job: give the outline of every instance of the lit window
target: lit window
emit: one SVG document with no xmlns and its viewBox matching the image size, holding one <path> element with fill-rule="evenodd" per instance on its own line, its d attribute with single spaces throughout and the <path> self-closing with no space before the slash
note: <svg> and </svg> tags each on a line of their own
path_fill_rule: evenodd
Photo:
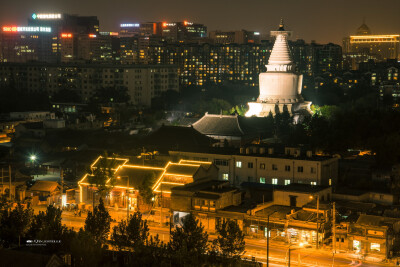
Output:
<svg viewBox="0 0 400 267">
<path fill-rule="evenodd" d="M 378 243 L 371 243 L 370 247 L 371 249 L 371 251 L 378 251 L 379 253 L 380 249 L 380 244 Z"/>
<path fill-rule="evenodd" d="M 285 180 L 285 185 L 289 185 L 290 184 L 290 180 Z"/>
<path fill-rule="evenodd" d="M 223 180 L 228 180 L 229 178 L 229 174 L 227 173 L 223 173 L 222 176 Z"/>
<path fill-rule="evenodd" d="M 272 184 L 277 185 L 278 183 L 278 179 L 276 178 L 272 178 Z"/>
<path fill-rule="evenodd" d="M 316 185 L 316 182 L 311 182 L 311 185 Z"/>
<path fill-rule="evenodd" d="M 329 186 L 333 185 L 332 184 L 332 179 L 329 179 Z"/>
<path fill-rule="evenodd" d="M 266 184 L 264 183 L 266 183 L 266 178 L 264 177 L 260 177 L 260 183 Z"/>
<path fill-rule="evenodd" d="M 242 162 L 241 161 L 237 161 L 236 163 L 236 167 L 239 168 L 243 167 L 242 166 Z"/>
<path fill-rule="evenodd" d="M 260 169 L 265 169 L 265 164 L 264 163 L 260 163 Z"/>
<path fill-rule="evenodd" d="M 353 250 L 359 251 L 361 248 L 361 246 L 360 241 L 356 240 L 353 240 Z"/>
</svg>

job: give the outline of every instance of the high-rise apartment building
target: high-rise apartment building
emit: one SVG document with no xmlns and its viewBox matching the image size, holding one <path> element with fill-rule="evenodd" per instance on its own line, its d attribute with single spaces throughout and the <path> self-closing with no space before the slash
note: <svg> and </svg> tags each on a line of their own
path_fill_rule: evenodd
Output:
<svg viewBox="0 0 400 267">
<path fill-rule="evenodd" d="M 94 95 L 97 89 L 111 87 L 117 89 L 127 89 L 131 104 L 141 106 L 150 106 L 152 98 L 160 96 L 164 92 L 168 90 L 179 91 L 177 68 L 171 65 L 167 66 L 137 65 L 119 65 L 97 64 L 64 64 L 26 63 L 22 64 L 14 63 L 2 63 L 0 66 L 0 85 L 13 85 L 15 89 L 37 92 L 44 91 L 51 95 L 62 89 L 67 89 L 75 91 L 86 103 Z"/>
<path fill-rule="evenodd" d="M 56 62 L 58 49 L 58 39 L 50 27 L 42 26 L 2 26 L 0 34 L 0 62 L 26 62 L 33 61 Z"/>
<path fill-rule="evenodd" d="M 212 31 L 209 33 L 209 37 L 213 40 L 215 44 L 229 44 L 234 43 L 239 44 L 254 43 L 259 44 L 260 42 L 260 33 L 258 32 L 243 30 L 239 30 L 241 31 Z"/>
<path fill-rule="evenodd" d="M 161 34 L 164 39 L 169 42 L 181 42 L 193 40 L 201 38 L 207 37 L 207 27 L 202 24 L 197 24 L 192 22 L 186 21 L 181 22 L 174 22 L 170 23 L 166 22 L 162 22 L 161 27 L 162 27 Z"/>
</svg>

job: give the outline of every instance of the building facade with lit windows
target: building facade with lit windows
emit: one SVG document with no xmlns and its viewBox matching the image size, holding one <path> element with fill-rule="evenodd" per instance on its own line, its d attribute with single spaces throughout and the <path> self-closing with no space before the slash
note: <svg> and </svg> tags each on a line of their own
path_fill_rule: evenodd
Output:
<svg viewBox="0 0 400 267">
<path fill-rule="evenodd" d="M 371 31 L 367 25 L 364 22 L 357 30 L 356 35 L 348 36 L 343 39 L 343 49 L 345 54 L 353 55 L 350 58 L 353 62 L 350 63 L 353 67 L 366 60 L 371 58 L 380 61 L 384 61 L 390 59 L 398 59 L 400 54 L 400 34 L 371 34 Z"/>
<path fill-rule="evenodd" d="M 377 258 L 382 260 L 393 257 L 395 250 L 400 245 L 399 232 L 400 220 L 397 218 L 392 218 L 381 216 L 369 215 L 361 214 L 356 222 L 352 224 L 348 227 L 347 239 L 345 244 L 348 244 L 348 251 L 352 251 L 357 255 L 361 255 L 367 259 L 370 258 L 375 259 Z"/>
<path fill-rule="evenodd" d="M 36 92 L 44 91 L 51 95 L 62 89 L 69 89 L 75 91 L 82 99 L 85 102 L 89 101 L 97 89 L 110 87 L 123 89 L 126 88 L 132 104 L 140 106 L 150 106 L 152 98 L 159 96 L 164 92 L 168 90 L 179 91 L 177 68 L 171 65 L 165 66 L 159 65 L 155 66 L 149 65 L 118 65 L 96 64 L 56 64 L 34 63 L 25 64 L 9 63 L 2 63 L 0 66 L 0 84 L 7 86 L 13 84 L 17 90 L 24 90 Z"/>
<path fill-rule="evenodd" d="M 241 31 L 211 31 L 209 34 L 210 39 L 212 39 L 215 44 L 227 44 L 234 43 L 239 44 L 254 43 L 259 44 L 261 40 L 260 39 L 260 33 L 258 32 L 243 30 L 239 30 Z"/>
<path fill-rule="evenodd" d="M 219 167 L 218 179 L 223 180 L 228 180 L 232 184 L 238 186 L 244 182 L 254 182 L 262 184 L 283 185 L 298 183 L 312 185 L 335 185 L 338 178 L 338 159 L 333 157 L 327 157 L 314 155 L 311 151 L 302 151 L 297 148 L 285 148 L 284 153 L 275 152 L 273 148 L 253 147 L 241 148 L 241 153 L 231 151 L 227 152 L 223 149 L 218 149 L 208 152 L 169 151 L 169 155 L 174 159 L 199 160 L 212 162 Z"/>
<path fill-rule="evenodd" d="M 0 39 L 0 62 L 20 62 L 20 63 L 33 61 L 50 62 L 55 63 L 58 58 L 58 51 L 57 36 L 50 27 L 40 26 L 31 27 L 27 26 L 4 26 L 1 28 Z"/>
</svg>

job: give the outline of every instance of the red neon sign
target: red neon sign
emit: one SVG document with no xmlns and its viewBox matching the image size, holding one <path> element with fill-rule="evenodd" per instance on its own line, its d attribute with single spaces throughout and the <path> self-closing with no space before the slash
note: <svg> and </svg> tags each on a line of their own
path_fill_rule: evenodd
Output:
<svg viewBox="0 0 400 267">
<path fill-rule="evenodd" d="M 4 26 L 3 29 L 4 32 L 17 32 L 17 27 L 15 26 Z"/>
<path fill-rule="evenodd" d="M 72 38 L 72 34 L 70 33 L 62 33 L 61 36 L 63 38 Z"/>
</svg>

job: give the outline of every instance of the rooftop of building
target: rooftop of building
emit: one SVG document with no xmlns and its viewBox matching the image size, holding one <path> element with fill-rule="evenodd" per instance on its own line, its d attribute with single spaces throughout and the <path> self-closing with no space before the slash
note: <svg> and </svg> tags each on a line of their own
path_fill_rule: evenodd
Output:
<svg viewBox="0 0 400 267">
<path fill-rule="evenodd" d="M 267 118 L 251 117 L 245 117 L 237 115 L 225 115 L 211 114 L 205 113 L 205 115 L 196 122 L 192 124 L 193 128 L 201 133 L 206 135 L 225 136 L 236 136 L 240 137 L 248 135 L 261 134 L 268 130 L 265 125 L 267 125 Z"/>
<path fill-rule="evenodd" d="M 282 220 L 286 219 L 286 215 L 290 214 L 294 211 L 297 211 L 301 209 L 299 208 L 286 206 L 280 205 L 273 205 L 255 212 L 255 215 L 259 217 L 263 217 L 267 218 L 268 214 L 272 220 L 275 219 Z"/>
<path fill-rule="evenodd" d="M 28 190 L 33 191 L 48 192 L 52 192 L 56 190 L 56 189 L 60 187 L 60 186 L 57 182 L 53 181 L 36 181 L 34 185 Z"/>
<path fill-rule="evenodd" d="M 400 219 L 398 218 L 392 218 L 380 216 L 371 215 L 361 214 L 358 219 L 357 222 L 358 225 L 369 226 L 374 226 L 378 227 L 383 226 L 389 226 L 394 224 L 400 222 Z"/>
<path fill-rule="evenodd" d="M 148 147 L 156 147 L 160 151 L 167 151 L 173 149 L 183 149 L 196 150 L 204 147 L 208 147 L 217 141 L 211 138 L 204 135 L 192 127 L 170 126 L 165 126 L 163 125 L 157 130 L 152 133 L 143 139 L 143 144 Z"/>
<path fill-rule="evenodd" d="M 12 62 L 2 62 L 0 67 L 23 67 L 27 69 L 30 67 L 73 67 L 81 69 L 88 68 L 100 68 L 123 69 L 151 69 L 174 68 L 178 67 L 175 65 L 152 65 L 136 64 L 138 65 L 130 64 L 118 64 L 120 65 L 105 63 L 84 63 L 78 62 L 80 63 L 74 62 L 53 63 L 41 62 L 28 62 L 24 63 Z"/>
<path fill-rule="evenodd" d="M 238 188 L 234 187 L 230 185 L 229 181 L 211 180 L 207 181 L 190 183 L 183 186 L 177 187 L 175 187 L 171 190 L 186 191 L 200 193 L 223 193 L 233 191 L 239 191 Z"/>
<path fill-rule="evenodd" d="M 22 123 L 18 124 L 20 125 L 26 128 L 26 129 L 35 130 L 44 129 L 43 122 L 27 122 L 26 123 Z"/>
<path fill-rule="evenodd" d="M 247 157 L 257 157 L 272 158 L 291 159 L 295 160 L 318 161 L 323 161 L 330 160 L 334 158 L 333 156 L 322 156 L 313 154 L 308 155 L 303 151 L 298 155 L 289 155 L 284 153 L 285 146 L 280 144 L 276 145 L 268 144 L 270 145 L 252 145 L 247 146 L 249 147 L 256 148 L 256 151 L 250 150 L 248 154 L 246 152 L 246 148 L 242 148 L 242 150 L 238 148 L 226 147 L 201 147 L 194 149 L 187 148 L 183 148 L 178 150 L 171 150 L 169 151 L 179 152 L 179 151 L 191 153 L 209 154 L 220 155 L 233 155 Z M 272 148 L 273 149 L 272 153 L 268 150 Z"/>
<path fill-rule="evenodd" d="M 327 189 L 331 187 L 330 186 L 316 185 L 304 184 L 292 183 L 288 185 L 282 185 L 278 187 L 278 186 L 273 189 L 276 191 L 281 191 L 290 192 L 303 193 L 310 194 L 317 193 L 319 192 Z"/>
</svg>

